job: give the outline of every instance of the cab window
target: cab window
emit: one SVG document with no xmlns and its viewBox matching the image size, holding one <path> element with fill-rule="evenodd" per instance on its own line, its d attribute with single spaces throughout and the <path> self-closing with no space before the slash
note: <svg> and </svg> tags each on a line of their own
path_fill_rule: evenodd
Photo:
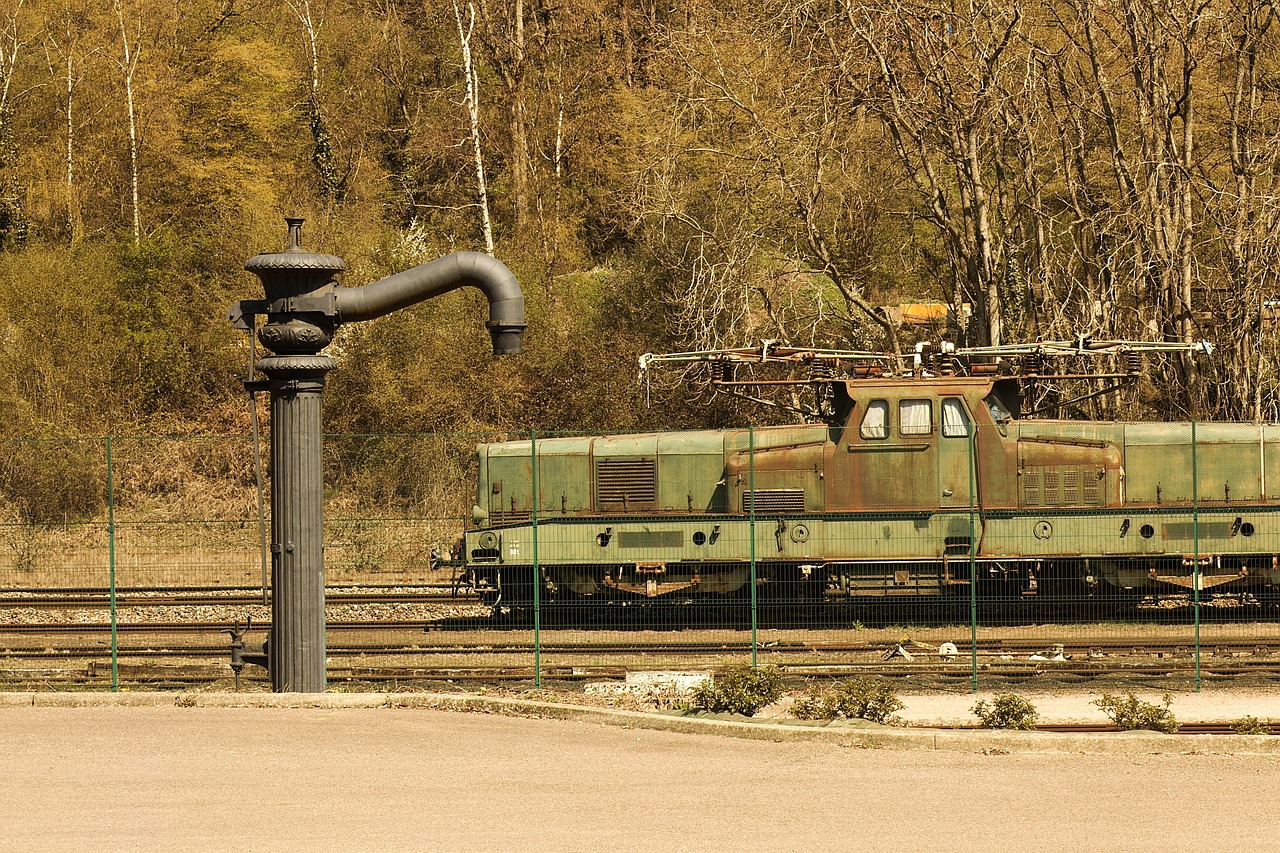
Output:
<svg viewBox="0 0 1280 853">
<path fill-rule="evenodd" d="M 899 408 L 899 433 L 904 436 L 930 435 L 933 431 L 932 418 L 932 405 L 929 399 L 909 399 L 900 401 Z"/>
<path fill-rule="evenodd" d="M 993 418 L 997 424 L 1003 424 L 1013 419 L 1013 415 L 1001 399 L 996 393 L 992 392 L 983 401 L 988 407 Z"/>
<path fill-rule="evenodd" d="M 862 420 L 860 430 L 861 437 L 865 439 L 883 439 L 888 437 L 888 416 L 889 408 L 886 400 L 875 400 L 870 403 Z"/>
<path fill-rule="evenodd" d="M 969 433 L 969 419 L 960 398 L 945 398 L 942 403 L 942 436 L 947 437 L 967 437 Z"/>
</svg>

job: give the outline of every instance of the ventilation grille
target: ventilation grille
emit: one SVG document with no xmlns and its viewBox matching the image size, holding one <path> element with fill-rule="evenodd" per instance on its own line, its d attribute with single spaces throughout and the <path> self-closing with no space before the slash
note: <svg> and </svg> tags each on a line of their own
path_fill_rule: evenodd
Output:
<svg viewBox="0 0 1280 853">
<path fill-rule="evenodd" d="M 528 510 L 507 510 L 501 511 L 491 512 L 490 517 L 491 523 L 499 525 L 527 523 L 531 518 L 531 512 Z"/>
<path fill-rule="evenodd" d="M 1102 505 L 1105 497 L 1105 473 L 1089 467 L 1075 468 L 1043 468 L 1031 467 L 1021 471 L 1022 506 L 1059 506 Z"/>
<path fill-rule="evenodd" d="M 803 513 L 805 509 L 805 494 L 804 490 L 779 489 L 769 490 L 743 491 L 743 509 L 744 513 L 769 514 L 790 514 Z"/>
<path fill-rule="evenodd" d="M 600 511 L 654 511 L 657 507 L 655 460 L 650 459 L 597 459 L 596 466 L 597 503 Z"/>
</svg>

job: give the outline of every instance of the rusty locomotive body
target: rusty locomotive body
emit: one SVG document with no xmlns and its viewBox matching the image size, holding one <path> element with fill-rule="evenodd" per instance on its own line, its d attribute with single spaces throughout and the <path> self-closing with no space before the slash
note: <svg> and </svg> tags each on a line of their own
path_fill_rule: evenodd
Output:
<svg viewBox="0 0 1280 853">
<path fill-rule="evenodd" d="M 1009 358 L 999 358 L 987 370 L 897 373 L 866 368 L 839 379 L 826 369 L 803 381 L 819 389 L 821 422 L 747 429 L 534 439 L 480 446 L 478 500 L 462 554 L 471 584 L 497 609 L 526 607 L 538 596 L 545 602 L 584 601 L 725 600 L 756 593 L 766 599 L 809 602 L 867 599 L 1133 601 L 1148 595 L 1242 593 L 1263 601 L 1280 593 L 1280 425 L 1110 422 L 1027 417 L 1020 411 L 1026 374 L 1010 375 Z M 718 369 L 718 383 L 729 388 L 739 384 Z M 810 364 L 839 361 L 807 353 Z M 1046 379 L 1038 360 L 1031 378 Z"/>
</svg>

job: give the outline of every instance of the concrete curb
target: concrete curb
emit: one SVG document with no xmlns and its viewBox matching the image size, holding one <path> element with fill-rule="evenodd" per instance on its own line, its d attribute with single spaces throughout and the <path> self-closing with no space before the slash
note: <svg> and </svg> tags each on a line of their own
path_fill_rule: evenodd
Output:
<svg viewBox="0 0 1280 853">
<path fill-rule="evenodd" d="M 980 730 L 949 730 L 848 725 L 812 726 L 683 717 L 524 700 L 449 694 L 391 694 L 389 707 L 423 708 L 569 720 L 615 726 L 693 734 L 705 734 L 779 742 L 820 742 L 855 748 L 968 752 L 1143 754 L 1161 753 L 1280 754 L 1280 736 L 1218 735 L 1168 735 L 1150 732 L 1121 732 L 1082 734 Z"/>
<path fill-rule="evenodd" d="M 87 693 L 45 692 L 0 693 L 0 707 L 171 707 L 194 708 L 422 709 L 565 720 L 618 727 L 769 741 L 829 743 L 851 748 L 997 753 L 1198 754 L 1280 755 L 1280 736 L 1254 735 L 1167 735 L 1149 732 L 1120 732 L 1087 734 L 907 728 L 841 723 L 823 726 L 686 717 L 539 701 L 460 694 L 375 693 L 343 694 L 200 693 L 164 692 Z"/>
</svg>

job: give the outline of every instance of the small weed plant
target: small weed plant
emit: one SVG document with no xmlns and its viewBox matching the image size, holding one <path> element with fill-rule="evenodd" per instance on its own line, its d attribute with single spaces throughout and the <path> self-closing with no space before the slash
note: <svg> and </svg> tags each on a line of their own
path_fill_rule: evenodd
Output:
<svg viewBox="0 0 1280 853">
<path fill-rule="evenodd" d="M 1014 693 L 996 693 L 990 701 L 980 699 L 971 710 L 978 717 L 983 728 L 1021 730 L 1033 730 L 1038 720 L 1038 711 L 1030 701 Z"/>
<path fill-rule="evenodd" d="M 855 719 L 859 718 L 878 723 L 893 725 L 901 722 L 895 713 L 905 707 L 891 684 L 879 678 L 860 677 L 841 680 L 833 685 L 825 687 L 810 684 L 808 695 L 795 703 L 791 712 L 799 719 L 812 720 L 833 720 L 839 718 Z"/>
<path fill-rule="evenodd" d="M 693 689 L 690 702 L 692 707 L 718 713 L 728 712 L 752 717 L 761 709 L 777 700 L 781 696 L 783 687 L 782 675 L 776 667 L 753 668 L 748 665 L 728 669 Z"/>
<path fill-rule="evenodd" d="M 1104 692 L 1101 698 L 1095 700 L 1091 703 L 1100 709 L 1122 730 L 1149 730 L 1166 733 L 1176 733 L 1180 726 L 1170 709 L 1172 701 L 1171 695 L 1166 693 L 1162 698 L 1162 704 L 1151 703 L 1140 699 L 1130 692 L 1123 696 L 1119 696 Z"/>
<path fill-rule="evenodd" d="M 1254 735 L 1267 735 L 1272 734 L 1270 726 L 1252 715 L 1248 715 L 1236 721 L 1233 725 L 1232 729 L 1235 734 Z"/>
</svg>

